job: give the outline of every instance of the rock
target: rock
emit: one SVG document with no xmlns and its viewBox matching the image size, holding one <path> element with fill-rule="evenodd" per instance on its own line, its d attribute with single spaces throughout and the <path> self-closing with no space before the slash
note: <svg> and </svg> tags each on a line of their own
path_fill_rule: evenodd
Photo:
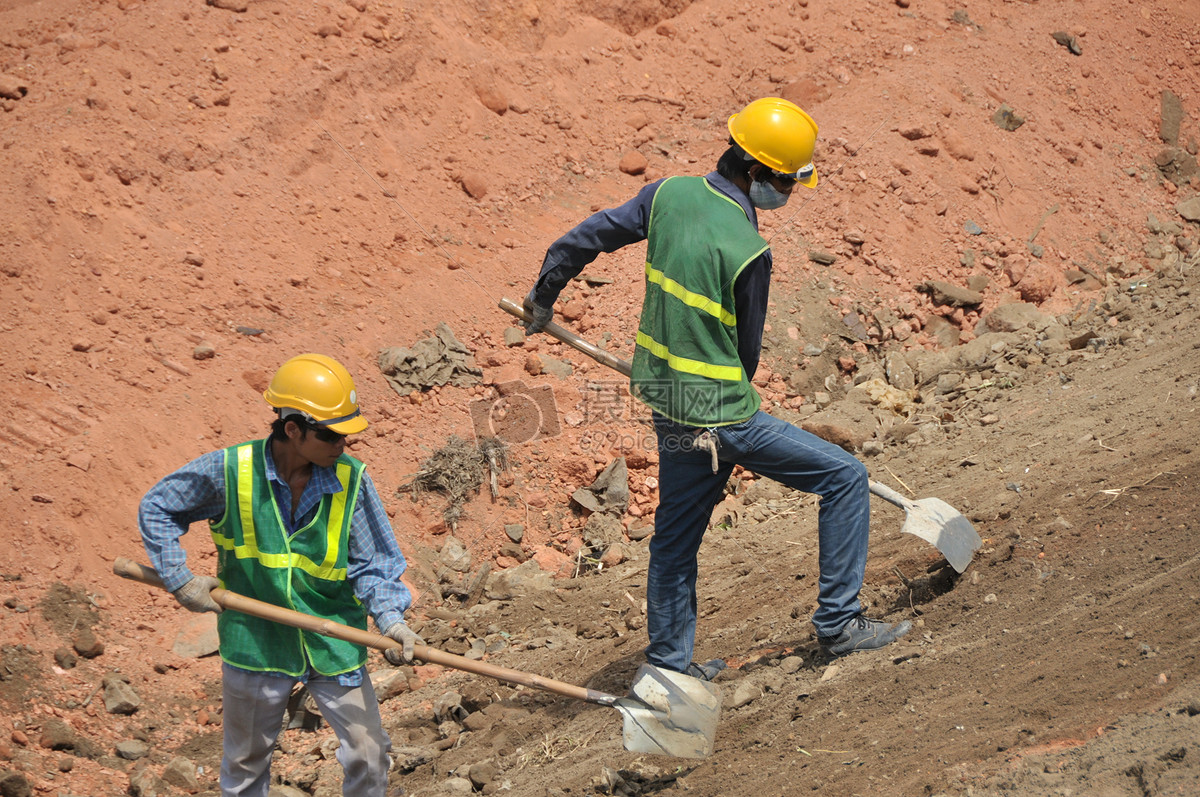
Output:
<svg viewBox="0 0 1200 797">
<path fill-rule="evenodd" d="M 576 321 L 580 319 L 585 315 L 587 308 L 586 303 L 580 299 L 572 299 L 562 305 L 561 312 L 562 317 L 569 321 Z"/>
<path fill-rule="evenodd" d="M 130 761 L 136 761 L 146 756 L 149 752 L 150 748 L 148 744 L 140 740 L 133 739 L 119 742 L 115 747 L 115 753 L 119 758 Z"/>
<path fill-rule="evenodd" d="M 129 794 L 133 797 L 167 797 L 172 791 L 170 787 L 151 771 L 143 768 L 134 772 L 130 776 Z"/>
<path fill-rule="evenodd" d="M 1041 304 L 1050 298 L 1056 290 L 1063 286 L 1065 281 L 1060 271 L 1039 261 L 1029 264 L 1024 274 L 1016 286 L 1022 299 L 1033 304 Z"/>
<path fill-rule="evenodd" d="M 380 670 L 371 674 L 372 685 L 378 702 L 382 703 L 400 694 L 409 690 L 409 681 L 413 674 L 412 668 L 401 668 Z"/>
<path fill-rule="evenodd" d="M 7 773 L 0 776 L 0 797 L 32 797 L 33 793 L 32 787 L 24 775 L 16 773 Z"/>
<path fill-rule="evenodd" d="M 475 732 L 480 732 L 489 729 L 495 723 L 496 719 L 481 712 L 477 711 L 467 716 L 463 721 L 463 728 L 468 731 Z"/>
<path fill-rule="evenodd" d="M 976 329 L 976 333 L 987 332 L 1013 332 L 1020 329 L 1029 328 L 1039 331 L 1057 322 L 1055 318 L 1040 311 L 1035 305 L 1022 302 L 1012 302 L 998 307 L 981 318 Z"/>
<path fill-rule="evenodd" d="M 194 360 L 202 361 L 215 357 L 215 347 L 209 341 L 202 341 L 193 349 L 192 356 Z"/>
<path fill-rule="evenodd" d="M 219 9 L 232 11 L 240 13 L 248 11 L 248 0 L 206 0 L 206 4 Z"/>
<path fill-rule="evenodd" d="M 219 646 L 219 640 L 217 634 L 217 615 L 209 612 L 189 615 L 183 622 L 172 645 L 172 652 L 184 658 L 199 658 L 217 653 Z"/>
<path fill-rule="evenodd" d="M 394 766 L 404 773 L 408 773 L 433 760 L 438 756 L 438 751 L 429 747 L 410 745 L 400 745 L 393 747 L 391 754 L 395 762 Z"/>
<path fill-rule="evenodd" d="M 798 656 L 788 656 L 781 660 L 779 666 L 779 670 L 785 674 L 795 674 L 803 665 L 803 658 Z"/>
<path fill-rule="evenodd" d="M 1050 34 L 1055 41 L 1062 46 L 1066 47 L 1071 54 L 1077 56 L 1082 55 L 1082 49 L 1076 37 L 1064 31 L 1057 31 Z"/>
<path fill-rule="evenodd" d="M 566 379 L 572 375 L 573 371 L 573 366 L 569 363 L 546 355 L 541 358 L 542 364 L 542 373 L 554 376 L 560 379 Z"/>
<path fill-rule="evenodd" d="M 78 630 L 74 637 L 73 644 L 74 650 L 81 656 L 87 659 L 92 659 L 97 657 L 103 653 L 105 648 L 104 643 L 98 639 L 90 628 L 85 627 Z"/>
<path fill-rule="evenodd" d="M 609 546 L 600 557 L 600 564 L 604 567 L 612 567 L 622 563 L 629 559 L 629 549 L 623 543 L 614 543 Z"/>
<path fill-rule="evenodd" d="M 912 390 L 916 385 L 915 374 L 900 352 L 890 352 L 885 360 L 885 372 L 888 384 L 902 390 Z"/>
<path fill-rule="evenodd" d="M 519 327 L 506 327 L 503 334 L 504 338 L 504 342 L 507 347 L 513 347 L 523 345 L 526 339 L 526 334 L 523 328 Z"/>
<path fill-rule="evenodd" d="M 1024 123 L 1025 119 L 1017 114 L 1011 107 L 1006 104 L 1002 104 L 992 116 L 992 122 L 1002 129 L 1008 131 L 1014 131 L 1021 127 Z"/>
<path fill-rule="evenodd" d="M 51 719 L 44 723 L 39 743 L 42 747 L 52 750 L 73 750 L 76 745 L 76 736 L 71 727 L 61 720 Z"/>
<path fill-rule="evenodd" d="M 931 280 L 916 286 L 916 290 L 923 293 L 927 293 L 936 305 L 956 307 L 972 307 L 981 304 L 985 298 L 982 293 L 941 281 Z"/>
<path fill-rule="evenodd" d="M 1168 89 L 1164 89 L 1161 96 L 1160 139 L 1169 146 L 1175 146 L 1179 144 L 1180 129 L 1184 114 L 1182 103 L 1179 97 Z"/>
<path fill-rule="evenodd" d="M 823 422 L 811 421 L 804 421 L 801 425 L 802 429 L 842 448 L 851 453 L 858 449 L 867 438 L 867 436 L 840 425 Z"/>
<path fill-rule="evenodd" d="M 460 176 L 459 181 L 466 193 L 474 199 L 481 199 L 485 197 L 488 192 L 488 186 L 486 181 L 482 174 L 477 171 L 470 171 Z"/>
<path fill-rule="evenodd" d="M 654 533 L 654 527 L 653 522 L 638 526 L 631 526 L 626 532 L 629 539 L 635 542 L 645 539 Z"/>
<path fill-rule="evenodd" d="M 439 552 L 438 561 L 456 572 L 465 573 L 469 571 L 471 567 L 472 558 L 464 543 L 452 535 L 447 537 Z"/>
<path fill-rule="evenodd" d="M 763 690 L 756 684 L 748 680 L 743 680 L 738 685 L 729 703 L 730 708 L 737 708 L 746 705 L 762 696 Z"/>
<path fill-rule="evenodd" d="M 15 100 L 21 100 L 28 92 L 28 87 L 27 82 L 22 79 L 12 75 L 4 73 L 0 73 L 0 98 Z"/>
<path fill-rule="evenodd" d="M 492 574 L 489 578 L 485 593 L 491 600 L 509 600 L 516 596 L 533 594 L 551 589 L 552 575 L 541 569 L 535 559 L 531 559 L 518 566 Z"/>
<path fill-rule="evenodd" d="M 92 455 L 87 452 L 80 451 L 74 452 L 67 456 L 66 463 L 70 466 L 75 467 L 86 472 L 89 470 L 92 459 Z"/>
<path fill-rule="evenodd" d="M 474 788 L 472 782 L 466 778 L 454 776 L 446 779 L 441 785 L 445 793 L 453 795 L 468 795 L 473 793 Z"/>
<path fill-rule="evenodd" d="M 1180 216 L 1189 221 L 1195 222 L 1200 221 L 1200 195 L 1180 202 L 1176 204 L 1175 209 Z"/>
<path fill-rule="evenodd" d="M 768 692 L 779 693 L 781 692 L 785 682 L 783 675 L 778 669 L 768 669 L 763 671 L 756 676 L 758 682 L 764 691 Z"/>
<path fill-rule="evenodd" d="M 536 376 L 541 375 L 543 368 L 542 358 L 537 354 L 532 352 L 527 355 L 524 365 L 524 370 L 532 376 Z"/>
<path fill-rule="evenodd" d="M 116 678 L 110 677 L 105 679 L 104 686 L 104 699 L 106 711 L 111 714 L 130 715 L 136 712 L 142 703 L 140 697 L 130 685 Z"/>
<path fill-rule="evenodd" d="M 492 761 L 484 761 L 470 766 L 468 772 L 469 779 L 477 790 L 481 790 L 496 779 L 500 771 L 498 766 Z"/>
<path fill-rule="evenodd" d="M 198 790 L 199 786 L 197 775 L 197 768 L 194 762 L 182 756 L 175 756 L 163 770 L 162 779 L 167 783 L 178 787 L 186 791 L 193 792 Z"/>
<path fill-rule="evenodd" d="M 648 160 L 639 152 L 635 150 L 627 153 L 622 157 L 618 165 L 621 172 L 631 175 L 640 175 L 644 173 L 648 166 Z"/>
<path fill-rule="evenodd" d="M 927 128 L 920 125 L 902 128 L 898 131 L 903 138 L 912 141 L 928 138 L 932 135 Z"/>
<path fill-rule="evenodd" d="M 934 336 L 940 346 L 944 349 L 948 349 L 958 345 L 960 341 L 961 331 L 958 327 L 940 316 L 930 316 L 926 322 L 926 332 Z"/>
<path fill-rule="evenodd" d="M 502 115 L 508 111 L 510 102 L 504 91 L 494 83 L 487 83 L 475 87 L 477 97 L 481 103 L 487 108 L 498 115 Z"/>
<path fill-rule="evenodd" d="M 525 528 L 523 524 L 505 524 L 504 531 L 511 541 L 519 544 L 523 538 Z"/>
<path fill-rule="evenodd" d="M 78 660 L 75 654 L 66 648 L 60 647 L 54 651 L 54 658 L 57 665 L 63 669 L 69 669 L 74 668 L 77 664 Z"/>
</svg>

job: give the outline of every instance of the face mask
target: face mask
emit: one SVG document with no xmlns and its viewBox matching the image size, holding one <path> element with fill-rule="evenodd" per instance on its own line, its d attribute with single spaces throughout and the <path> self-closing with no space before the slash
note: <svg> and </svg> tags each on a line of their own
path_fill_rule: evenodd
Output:
<svg viewBox="0 0 1200 797">
<path fill-rule="evenodd" d="M 785 206 L 790 196 L 779 191 L 768 181 L 755 181 L 750 184 L 749 196 L 752 203 L 756 208 L 767 210 L 776 209 Z"/>
</svg>

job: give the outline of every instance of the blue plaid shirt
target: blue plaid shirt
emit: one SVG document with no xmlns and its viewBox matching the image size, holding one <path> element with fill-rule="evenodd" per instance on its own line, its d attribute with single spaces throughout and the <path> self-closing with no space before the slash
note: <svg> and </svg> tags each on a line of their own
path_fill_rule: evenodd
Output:
<svg viewBox="0 0 1200 797">
<path fill-rule="evenodd" d="M 193 523 L 220 518 L 226 511 L 224 450 L 207 453 L 162 479 L 141 500 L 138 519 L 144 545 L 153 566 L 169 591 L 175 591 L 194 577 L 186 562 L 186 554 L 179 541 Z M 407 566 L 370 475 L 364 471 L 355 507 L 348 544 L 347 578 L 379 629 L 386 629 L 393 623 L 401 620 L 411 604 L 411 594 L 400 578 Z M 315 466 L 294 513 L 288 511 L 293 504 L 289 485 L 278 475 L 269 444 L 265 447 L 267 473 L 289 535 L 312 520 L 324 495 L 340 492 L 342 488 L 333 468 Z M 336 678 L 344 686 L 358 686 L 363 676 L 361 669 Z M 310 671 L 310 679 L 322 677 Z"/>
</svg>

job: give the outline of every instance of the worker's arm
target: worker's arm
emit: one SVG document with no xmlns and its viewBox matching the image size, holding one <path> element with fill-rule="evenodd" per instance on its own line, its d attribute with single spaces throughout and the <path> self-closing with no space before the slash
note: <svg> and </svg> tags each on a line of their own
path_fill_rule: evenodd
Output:
<svg viewBox="0 0 1200 797">
<path fill-rule="evenodd" d="M 646 238 L 653 197 L 662 181 L 656 181 L 643 187 L 636 196 L 621 206 L 597 212 L 566 233 L 548 248 L 541 270 L 530 297 L 536 305 L 548 308 L 552 306 L 565 286 L 601 253 L 609 253 Z"/>
<path fill-rule="evenodd" d="M 356 595 L 374 619 L 379 629 L 386 630 L 394 623 L 402 620 L 412 601 L 410 592 L 400 579 L 407 566 L 377 491 L 369 475 L 364 471 L 356 503 L 348 547 L 347 577 L 353 586 Z"/>
<path fill-rule="evenodd" d="M 772 261 L 771 250 L 767 249 L 741 272 L 734 285 L 738 355 L 746 374 L 747 380 L 752 380 L 760 361 L 762 339 L 768 303 Z"/>
<path fill-rule="evenodd" d="M 192 523 L 221 517 L 225 510 L 224 450 L 218 450 L 204 455 L 165 477 L 147 492 L 139 506 L 138 522 L 143 542 L 152 566 L 159 574 L 167 590 L 174 592 L 193 579 L 193 574 L 186 564 L 186 554 L 179 541 Z"/>
</svg>

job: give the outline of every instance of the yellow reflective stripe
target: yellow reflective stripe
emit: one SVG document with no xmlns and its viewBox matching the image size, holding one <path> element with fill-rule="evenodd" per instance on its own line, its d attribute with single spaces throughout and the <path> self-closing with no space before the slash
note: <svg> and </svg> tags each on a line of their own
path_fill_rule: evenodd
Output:
<svg viewBox="0 0 1200 797">
<path fill-rule="evenodd" d="M 636 344 L 646 349 L 654 355 L 666 361 L 668 366 L 673 370 L 710 378 L 729 381 L 742 381 L 743 368 L 736 366 L 722 366 L 673 355 L 665 345 L 659 343 L 639 329 L 636 339 Z"/>
<path fill-rule="evenodd" d="M 736 316 L 723 308 L 721 304 L 701 294 L 688 290 L 676 281 L 668 277 L 660 270 L 654 268 L 651 263 L 647 262 L 645 268 L 648 281 L 657 285 L 665 292 L 677 298 L 685 304 L 702 311 L 718 319 L 728 326 L 736 326 Z"/>
<path fill-rule="evenodd" d="M 243 547 L 253 552 L 253 557 L 258 555 L 256 532 L 253 516 L 253 447 L 248 444 L 237 449 L 238 493 L 238 507 L 243 534 Z M 245 558 L 239 554 L 238 558 Z"/>
<path fill-rule="evenodd" d="M 237 449 L 238 487 L 238 506 L 243 535 L 243 545 L 236 545 L 232 537 L 214 532 L 212 536 L 216 544 L 225 550 L 233 552 L 237 559 L 253 558 L 267 568 L 297 568 L 317 578 L 328 580 L 345 580 L 348 568 L 335 568 L 345 512 L 351 471 L 350 465 L 342 464 L 337 465 L 337 476 L 344 489 L 332 497 L 331 515 L 327 528 L 327 549 L 324 562 L 319 566 L 308 557 L 292 552 L 269 554 L 258 550 L 253 513 L 253 447 L 243 446 Z"/>
<path fill-rule="evenodd" d="M 333 571 L 340 547 L 340 541 L 346 509 L 351 471 L 350 464 L 340 463 L 336 467 L 337 478 L 342 487 L 341 492 L 333 495 L 327 528 L 326 555 L 321 567 L 323 571 Z"/>
<path fill-rule="evenodd" d="M 319 566 L 310 559 L 295 553 L 265 554 L 244 545 L 238 546 L 230 539 L 226 537 L 217 538 L 214 534 L 215 543 L 227 551 L 232 551 L 238 559 L 254 558 L 265 567 L 278 569 L 287 568 L 299 569 L 317 578 L 325 580 L 345 580 L 347 569 Z"/>
</svg>

